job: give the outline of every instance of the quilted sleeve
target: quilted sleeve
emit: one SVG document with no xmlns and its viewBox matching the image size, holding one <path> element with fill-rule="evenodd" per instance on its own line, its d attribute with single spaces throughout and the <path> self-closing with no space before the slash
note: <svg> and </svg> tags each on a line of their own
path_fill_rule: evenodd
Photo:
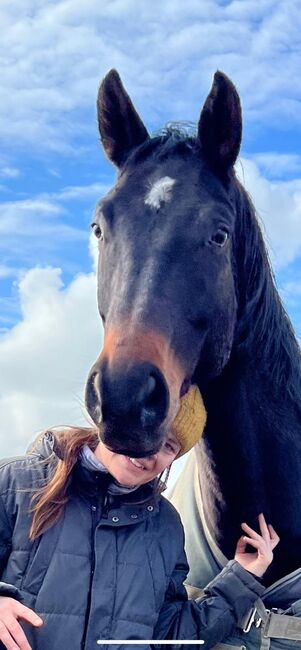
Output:
<svg viewBox="0 0 301 650">
<path fill-rule="evenodd" d="M 188 600 L 183 583 L 187 575 L 188 567 L 184 551 L 175 568 L 169 584 L 164 603 L 160 611 L 153 639 L 158 640 L 170 639 L 185 640 L 197 640 L 202 641 L 202 649 L 207 650 L 213 647 L 227 637 L 238 622 L 251 608 L 255 601 L 262 595 L 264 588 L 251 574 L 246 571 L 235 561 L 229 562 L 225 568 L 205 589 L 204 596 L 195 600 Z"/>
</svg>

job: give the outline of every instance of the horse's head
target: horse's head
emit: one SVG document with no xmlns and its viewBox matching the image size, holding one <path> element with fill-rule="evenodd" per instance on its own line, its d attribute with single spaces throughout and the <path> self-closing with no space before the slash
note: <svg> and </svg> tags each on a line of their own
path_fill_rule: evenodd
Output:
<svg viewBox="0 0 301 650">
<path fill-rule="evenodd" d="M 91 370 L 87 383 L 86 400 L 88 410 L 96 424 L 103 422 L 101 435 L 106 444 L 116 451 L 134 456 L 142 456 L 154 452 L 160 447 L 167 428 L 177 412 L 180 397 L 194 380 L 203 385 L 211 378 L 219 374 L 227 362 L 232 347 L 237 307 L 232 260 L 232 237 L 235 219 L 235 200 L 233 190 L 233 166 L 238 154 L 241 140 L 241 114 L 239 98 L 233 84 L 222 73 L 216 73 L 213 85 L 201 113 L 196 137 L 182 136 L 175 128 L 151 139 L 116 73 L 112 70 L 101 84 L 98 99 L 98 116 L 101 139 L 108 157 L 120 169 L 116 185 L 97 206 L 92 226 L 99 242 L 98 303 L 105 330 L 104 348 Z"/>
</svg>

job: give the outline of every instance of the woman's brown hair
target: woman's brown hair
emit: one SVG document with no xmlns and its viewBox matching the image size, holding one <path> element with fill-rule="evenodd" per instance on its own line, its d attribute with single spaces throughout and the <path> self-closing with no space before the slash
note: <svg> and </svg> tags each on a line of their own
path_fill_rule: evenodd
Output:
<svg viewBox="0 0 301 650">
<path fill-rule="evenodd" d="M 59 460 L 56 462 L 53 474 L 48 482 L 43 487 L 36 490 L 31 500 L 31 511 L 33 514 L 33 518 L 29 534 L 30 540 L 34 540 L 58 521 L 62 514 L 66 503 L 68 499 L 68 489 L 71 481 L 73 468 L 78 459 L 79 453 L 82 447 L 87 444 L 93 451 L 99 442 L 97 430 L 92 428 L 83 428 L 69 427 L 54 434 L 58 450 Z M 58 458 L 53 454 L 54 458 Z"/>
</svg>

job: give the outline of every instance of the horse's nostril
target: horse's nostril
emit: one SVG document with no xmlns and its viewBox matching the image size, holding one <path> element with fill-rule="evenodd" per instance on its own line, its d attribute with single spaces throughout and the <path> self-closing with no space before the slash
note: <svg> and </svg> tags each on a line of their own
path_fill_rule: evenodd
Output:
<svg viewBox="0 0 301 650">
<path fill-rule="evenodd" d="M 160 373 L 153 370 L 145 380 L 144 385 L 140 388 L 137 403 L 140 408 L 140 416 L 142 425 L 150 427 L 154 425 L 158 418 L 158 413 L 161 412 L 161 417 L 167 406 L 165 383 Z"/>
<path fill-rule="evenodd" d="M 93 387 L 94 392 L 97 399 L 99 401 L 101 400 L 100 393 L 100 377 L 98 372 L 95 372 L 92 377 L 91 379 L 91 383 Z"/>
<path fill-rule="evenodd" d="M 85 398 L 86 406 L 88 411 L 93 418 L 95 422 L 99 423 L 101 418 L 100 401 L 100 397 L 99 374 L 97 371 L 93 371 L 89 377 L 86 385 Z"/>
</svg>

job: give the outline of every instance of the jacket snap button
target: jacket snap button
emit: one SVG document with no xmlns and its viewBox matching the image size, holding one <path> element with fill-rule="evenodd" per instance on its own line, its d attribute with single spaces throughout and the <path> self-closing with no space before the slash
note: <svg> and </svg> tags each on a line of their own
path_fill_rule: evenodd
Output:
<svg viewBox="0 0 301 650">
<path fill-rule="evenodd" d="M 151 512 L 151 510 L 152 512 L 154 508 L 152 507 L 154 506 L 149 505 L 148 507 L 147 505 L 147 510 Z"/>
<path fill-rule="evenodd" d="M 138 515 L 136 514 L 132 514 L 130 515 L 132 519 L 134 519 L 138 518 Z"/>
<path fill-rule="evenodd" d="M 113 516 L 112 519 L 113 522 L 118 522 L 119 521 L 119 517 L 115 516 Z"/>
</svg>

